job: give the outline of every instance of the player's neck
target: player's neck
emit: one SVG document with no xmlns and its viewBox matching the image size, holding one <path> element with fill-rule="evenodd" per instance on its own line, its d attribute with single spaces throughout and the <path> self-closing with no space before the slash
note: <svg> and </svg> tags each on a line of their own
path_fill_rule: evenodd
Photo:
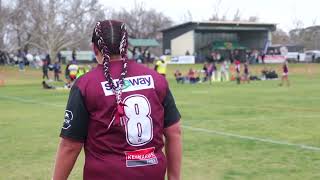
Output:
<svg viewBox="0 0 320 180">
<path fill-rule="evenodd" d="M 114 55 L 110 56 L 110 61 L 120 61 L 122 59 L 120 55 Z"/>
<path fill-rule="evenodd" d="M 112 55 L 111 57 L 110 55 L 110 60 L 111 62 L 116 61 L 120 61 L 121 60 L 121 56 L 119 55 Z M 103 58 L 104 57 L 100 56 L 95 57 L 97 58 L 98 64 L 103 64 Z"/>
</svg>

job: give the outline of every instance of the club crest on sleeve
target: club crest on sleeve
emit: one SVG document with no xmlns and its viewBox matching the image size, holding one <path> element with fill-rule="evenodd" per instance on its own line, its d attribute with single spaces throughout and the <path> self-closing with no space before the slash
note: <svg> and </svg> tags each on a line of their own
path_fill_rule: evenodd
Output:
<svg viewBox="0 0 320 180">
<path fill-rule="evenodd" d="M 64 119 L 64 123 L 62 129 L 67 129 L 71 127 L 71 122 L 73 119 L 73 113 L 71 111 L 67 110 L 65 112 Z"/>
</svg>

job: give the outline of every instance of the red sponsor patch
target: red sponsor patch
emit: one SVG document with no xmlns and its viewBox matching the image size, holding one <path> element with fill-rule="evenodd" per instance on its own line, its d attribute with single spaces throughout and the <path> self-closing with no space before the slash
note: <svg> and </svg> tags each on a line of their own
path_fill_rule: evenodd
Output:
<svg viewBox="0 0 320 180">
<path fill-rule="evenodd" d="M 154 153 L 155 148 L 153 146 L 152 148 L 142 149 L 134 151 L 130 151 L 125 152 L 126 158 L 126 163 L 127 167 L 132 167 L 145 166 L 158 164 L 158 162 L 157 158 Z"/>
</svg>

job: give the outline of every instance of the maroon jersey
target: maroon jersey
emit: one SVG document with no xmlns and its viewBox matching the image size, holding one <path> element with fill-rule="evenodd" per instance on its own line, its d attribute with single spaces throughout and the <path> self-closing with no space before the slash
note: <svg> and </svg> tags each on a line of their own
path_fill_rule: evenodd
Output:
<svg viewBox="0 0 320 180">
<path fill-rule="evenodd" d="M 283 66 L 283 71 L 284 73 L 288 73 L 288 67 L 285 63 Z"/>
<path fill-rule="evenodd" d="M 68 103 L 65 114 L 65 119 L 61 133 L 61 137 L 82 141 L 84 142 L 85 159 L 84 174 L 84 179 L 93 180 L 103 180 L 107 179 L 118 180 L 136 179 L 145 180 L 164 180 L 166 169 L 166 159 L 162 151 L 164 145 L 163 138 L 163 133 L 164 129 L 172 125 L 180 120 L 180 114 L 176 107 L 173 97 L 169 89 L 166 79 L 155 71 L 131 61 L 128 63 L 128 74 L 124 81 L 122 98 L 125 105 L 125 112 L 126 116 L 119 122 L 114 118 L 114 111 L 116 107 L 116 99 L 103 74 L 103 66 L 101 65 L 77 80 L 71 90 Z M 110 65 L 110 71 L 116 85 L 118 86 L 117 79 L 120 75 L 122 67 L 122 61 L 113 61 Z"/>
<path fill-rule="evenodd" d="M 249 73 L 249 71 L 248 64 L 244 64 L 244 74 L 248 75 Z"/>
</svg>

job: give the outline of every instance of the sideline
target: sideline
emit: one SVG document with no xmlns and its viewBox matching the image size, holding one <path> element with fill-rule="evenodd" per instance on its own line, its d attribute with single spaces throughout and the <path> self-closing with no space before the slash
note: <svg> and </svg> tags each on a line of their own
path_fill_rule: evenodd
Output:
<svg viewBox="0 0 320 180">
<path fill-rule="evenodd" d="M 10 96 L 4 96 L 0 95 L 0 99 L 5 99 L 12 100 L 25 103 L 34 104 L 43 105 L 57 107 L 66 107 L 66 105 L 55 104 L 42 102 L 36 101 L 29 99 L 22 98 L 18 97 Z"/>
<path fill-rule="evenodd" d="M 192 131 L 196 132 L 200 132 L 209 134 L 213 134 L 226 137 L 230 137 L 249 141 L 254 141 L 280 145 L 294 147 L 307 150 L 320 151 L 320 147 L 310 146 L 311 145 L 297 144 L 284 141 L 276 140 L 261 138 L 254 137 L 241 135 L 225 132 L 195 127 L 186 125 L 182 125 L 183 128 Z M 18 97 L 8 96 L 1 96 L 0 94 L 0 99 L 7 99 L 25 103 L 44 105 L 56 107 L 62 108 L 60 107 L 65 107 L 65 105 L 54 104 L 50 103 L 45 103 L 37 101 L 30 100 Z"/>
<path fill-rule="evenodd" d="M 186 129 L 193 131 L 205 133 L 210 134 L 221 135 L 219 136 L 230 137 L 245 140 L 255 141 L 267 143 L 272 144 L 283 145 L 295 147 L 308 150 L 320 151 L 320 147 L 311 146 L 302 144 L 298 144 L 282 141 L 275 140 L 269 139 L 260 138 L 248 136 L 241 135 L 235 134 L 219 131 L 212 130 L 201 128 L 191 127 L 193 126 L 182 125 L 183 128 Z"/>
</svg>

